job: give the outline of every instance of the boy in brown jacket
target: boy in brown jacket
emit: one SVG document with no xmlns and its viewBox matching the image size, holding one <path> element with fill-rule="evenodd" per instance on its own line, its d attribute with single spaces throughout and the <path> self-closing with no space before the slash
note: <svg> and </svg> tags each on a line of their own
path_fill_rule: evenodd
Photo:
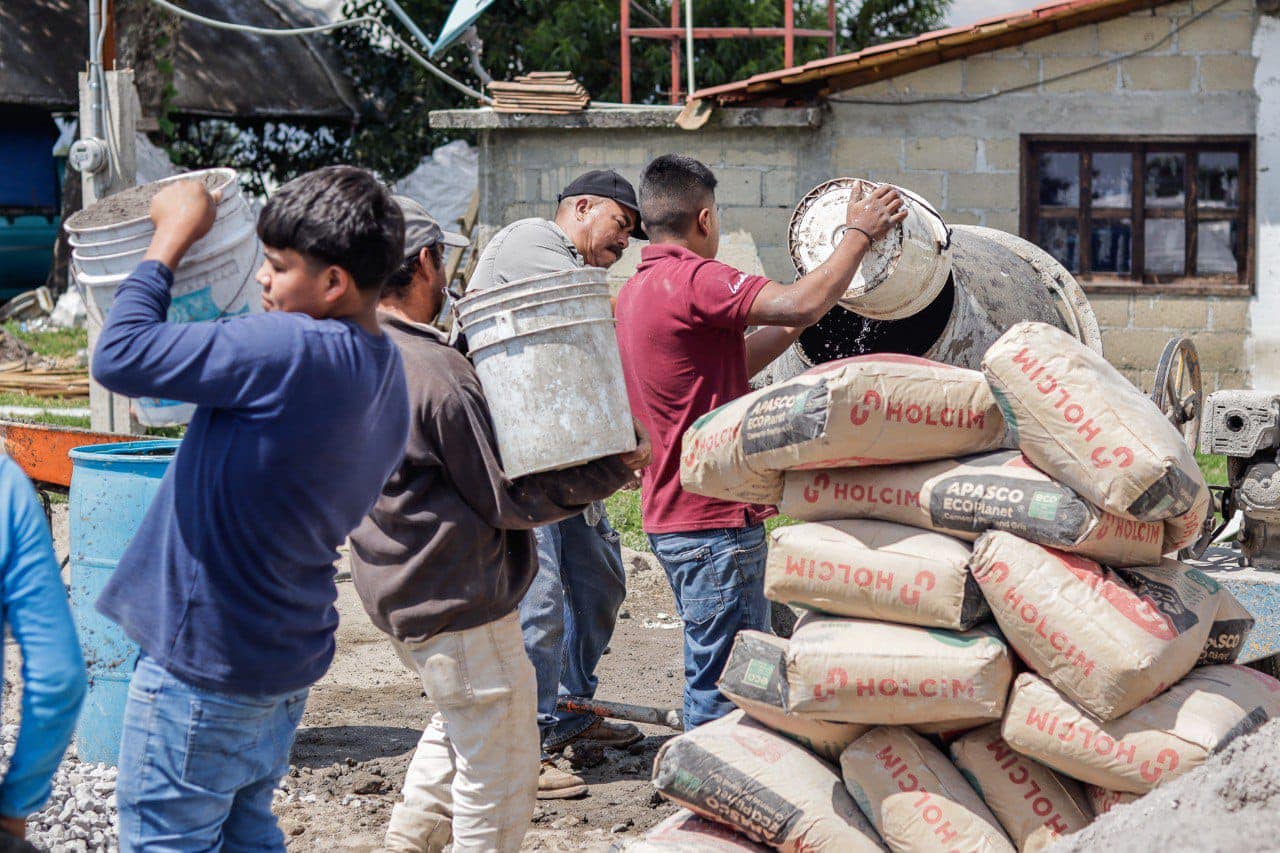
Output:
<svg viewBox="0 0 1280 853">
<path fill-rule="evenodd" d="M 411 423 L 404 461 L 384 487 L 375 507 L 351 536 L 354 584 L 373 622 L 391 637 L 399 656 L 421 677 L 426 694 L 437 707 L 407 771 L 402 802 L 394 807 L 384 844 L 391 851 L 439 851 L 453 838 L 454 850 L 518 850 L 531 817 L 538 785 L 539 751 L 534 673 L 524 649 L 517 608 L 538 567 L 532 529 L 575 514 L 635 479 L 634 470 L 648 463 L 647 439 L 637 451 L 568 469 L 509 480 L 502 472 L 487 406 L 474 367 L 430 324 L 441 309 L 445 285 L 441 249 L 457 237 L 446 235 L 415 201 L 399 197 L 406 221 L 405 264 L 387 280 L 378 315 L 383 331 L 400 347 L 409 388 Z"/>
</svg>

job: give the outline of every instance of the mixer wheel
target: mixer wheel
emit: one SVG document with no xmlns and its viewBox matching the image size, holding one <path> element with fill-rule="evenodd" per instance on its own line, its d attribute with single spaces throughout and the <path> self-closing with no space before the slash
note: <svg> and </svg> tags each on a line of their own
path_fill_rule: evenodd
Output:
<svg viewBox="0 0 1280 853">
<path fill-rule="evenodd" d="M 1170 338 L 1163 351 L 1157 365 L 1154 386 L 1149 396 L 1179 431 L 1190 448 L 1196 451 L 1203 401 L 1203 396 L 1200 364 L 1197 350 L 1190 338 L 1184 337 Z"/>
</svg>

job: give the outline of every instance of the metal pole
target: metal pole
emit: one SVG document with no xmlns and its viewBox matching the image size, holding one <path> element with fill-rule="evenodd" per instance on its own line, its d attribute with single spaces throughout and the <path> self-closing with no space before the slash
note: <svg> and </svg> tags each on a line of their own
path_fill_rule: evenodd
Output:
<svg viewBox="0 0 1280 853">
<path fill-rule="evenodd" d="M 785 30 L 784 45 L 784 67 L 791 68 L 794 64 L 794 0 L 784 0 L 784 26 Z"/>
<path fill-rule="evenodd" d="M 101 91 L 99 80 L 98 36 L 101 25 L 99 13 L 99 0 L 89 0 L 89 47 L 88 82 L 90 98 L 90 138 L 104 138 L 103 122 L 100 99 Z"/>
<path fill-rule="evenodd" d="M 686 19 L 687 83 L 686 101 L 696 89 L 694 71 L 694 49 L 692 0 L 685 0 Z"/>
<path fill-rule="evenodd" d="M 621 61 L 621 99 L 624 104 L 630 104 L 632 99 L 631 82 L 630 20 L 630 0 L 620 0 Z"/>
<path fill-rule="evenodd" d="M 679 104 L 680 86 L 680 64 L 679 60 L 680 48 L 680 41 L 678 36 L 672 36 L 670 42 L 670 57 L 672 80 L 672 85 L 669 100 L 672 105 Z M 678 32 L 680 27 L 680 3 L 673 0 L 670 11 L 671 23 L 673 32 Z"/>
</svg>

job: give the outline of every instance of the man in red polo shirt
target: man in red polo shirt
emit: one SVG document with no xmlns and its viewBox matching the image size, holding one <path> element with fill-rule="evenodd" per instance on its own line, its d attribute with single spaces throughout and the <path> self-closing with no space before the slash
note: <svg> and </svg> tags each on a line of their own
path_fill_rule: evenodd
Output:
<svg viewBox="0 0 1280 853">
<path fill-rule="evenodd" d="M 762 592 L 766 545 L 763 521 L 774 509 L 699 496 L 682 489 L 679 476 L 682 433 L 701 415 L 750 391 L 747 380 L 793 344 L 801 331 L 827 313 L 846 290 L 869 245 L 907 215 L 896 192 L 886 186 L 848 207 L 847 230 L 828 261 L 788 286 L 718 263 L 719 224 L 714 175 L 704 164 L 683 155 L 663 155 L 644 168 L 639 195 L 640 213 L 652 244 L 642 250 L 638 271 L 621 289 L 617 303 L 618 339 L 632 411 L 650 432 L 654 461 L 643 473 L 642 508 L 645 532 L 669 579 L 684 626 L 685 660 L 684 722 L 689 729 L 727 714 L 734 706 L 715 688 L 737 632 L 746 629 L 769 630 L 769 608 Z M 765 327 L 747 336 L 748 326 Z"/>
</svg>

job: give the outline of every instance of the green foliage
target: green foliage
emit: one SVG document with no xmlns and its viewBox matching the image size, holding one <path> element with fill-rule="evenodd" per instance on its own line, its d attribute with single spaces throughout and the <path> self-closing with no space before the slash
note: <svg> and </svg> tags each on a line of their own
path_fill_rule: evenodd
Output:
<svg viewBox="0 0 1280 853">
<path fill-rule="evenodd" d="M 80 350 L 87 348 L 87 330 L 83 328 L 63 329 L 52 329 L 37 331 L 23 331 L 18 321 L 9 321 L 4 324 L 4 330 L 19 340 L 37 354 L 44 357 L 58 359 L 72 357 Z"/>
<path fill-rule="evenodd" d="M 476 24 L 484 45 L 484 62 L 494 79 L 508 79 L 531 70 L 570 70 L 597 102 L 621 100 L 619 0 L 510 0 L 487 11 Z M 428 73 L 374 33 L 348 28 L 335 35 L 361 100 L 361 117 L 346 149 L 347 161 L 372 168 L 392 180 L 411 172 L 425 153 L 455 136 L 428 128 L 426 115 L 430 110 L 475 106 L 469 98 Z M 838 0 L 838 50 L 847 51 L 940 27 L 951 0 Z M 782 39 L 735 38 L 696 41 L 696 85 L 701 89 L 783 67 Z M 648 39 L 632 39 L 632 100 L 641 103 L 668 103 L 671 97 L 670 43 Z M 782 26 L 784 0 L 699 0 L 694 9 L 697 26 Z M 403 8 L 427 33 L 436 33 L 453 5 L 449 0 L 402 0 Z M 671 0 L 633 0 L 631 16 L 635 26 L 670 26 Z M 438 59 L 446 72 L 476 88 L 480 87 L 464 46 L 455 44 Z M 826 28 L 825 0 L 794 0 L 797 28 Z M 377 15 L 407 39 L 407 35 L 376 0 L 346 0 L 344 16 Z M 826 56 L 825 39 L 803 38 L 796 41 L 796 64 Z"/>
<path fill-rule="evenodd" d="M 621 544 L 625 547 L 644 552 L 650 552 L 651 548 L 642 527 L 642 517 L 640 505 L 640 492 L 636 490 L 618 492 L 606 500 L 606 509 L 611 524 L 620 535 Z M 788 526 L 799 522 L 795 519 L 781 514 L 765 520 L 766 531 L 771 531 L 778 527 Z"/>
</svg>

